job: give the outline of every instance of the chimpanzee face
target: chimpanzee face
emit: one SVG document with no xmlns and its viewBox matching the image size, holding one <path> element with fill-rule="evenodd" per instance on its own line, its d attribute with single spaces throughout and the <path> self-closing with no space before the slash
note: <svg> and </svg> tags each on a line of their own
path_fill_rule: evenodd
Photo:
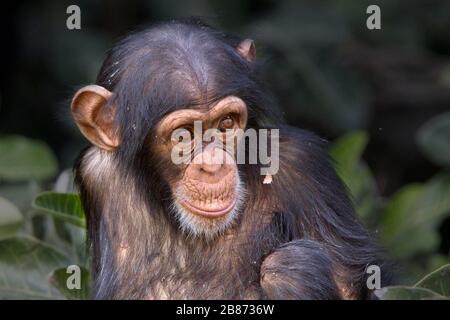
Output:
<svg viewBox="0 0 450 320">
<path fill-rule="evenodd" d="M 236 161 L 236 146 L 247 123 L 247 107 L 244 101 L 238 97 L 231 95 L 207 105 L 200 105 L 179 109 L 166 114 L 150 129 L 149 134 L 154 136 L 149 149 L 161 159 L 160 172 L 161 177 L 169 185 L 172 197 L 171 202 L 172 212 L 176 217 L 182 230 L 190 234 L 211 237 L 224 231 L 232 224 L 239 212 L 243 201 L 245 190 L 240 178 Z M 121 144 L 120 133 L 115 121 L 116 107 L 108 103 L 115 94 L 99 85 L 91 85 L 78 90 L 72 102 L 72 112 L 75 120 L 82 133 L 97 147 L 106 152 L 114 153 Z M 237 50 L 242 55 L 250 60 L 254 55 L 253 42 L 245 40 Z"/>
<path fill-rule="evenodd" d="M 231 96 L 225 98 L 208 108 L 184 109 L 173 112 L 164 117 L 157 126 L 156 134 L 161 142 L 155 148 L 163 156 L 168 168 L 179 173 L 175 176 L 167 174 L 165 178 L 169 181 L 173 196 L 173 207 L 182 228 L 194 234 L 212 235 L 224 230 L 231 224 L 238 212 L 243 199 L 244 190 L 239 176 L 235 152 L 236 143 L 239 143 L 239 133 L 245 129 L 247 118 L 247 109 L 245 104 L 240 98 Z M 176 165 L 177 169 L 171 167 Z"/>
</svg>

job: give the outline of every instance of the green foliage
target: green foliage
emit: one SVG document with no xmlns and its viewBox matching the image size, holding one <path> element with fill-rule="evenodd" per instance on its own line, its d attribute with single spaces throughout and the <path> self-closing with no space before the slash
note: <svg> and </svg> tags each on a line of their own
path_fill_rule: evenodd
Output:
<svg viewBox="0 0 450 320">
<path fill-rule="evenodd" d="M 443 297 L 430 290 L 422 288 L 411 287 L 401 286 L 394 286 L 390 287 L 386 287 L 376 291 L 376 296 L 381 300 L 413 300 L 434 299 L 443 299 L 446 297 Z"/>
<path fill-rule="evenodd" d="M 84 299 L 89 297 L 89 263 L 86 250 L 85 233 L 85 219 L 79 196 L 73 193 L 45 192 L 38 194 L 44 181 L 54 177 L 57 169 L 56 157 L 44 143 L 17 136 L 5 136 L 0 139 L 0 196 L 0 217 L 0 299 Z M 81 269 L 81 289 L 68 289 L 66 283 L 69 276 L 65 269 L 71 265 L 78 265 Z M 58 179 L 58 191 L 68 192 L 63 189 L 65 179 Z"/>
<path fill-rule="evenodd" d="M 443 221 L 450 216 L 450 171 L 444 170 L 424 183 L 413 183 L 405 185 L 389 199 L 384 199 L 378 195 L 375 181 L 369 168 L 361 158 L 368 140 L 367 133 L 356 131 L 344 135 L 335 141 L 330 149 L 330 153 L 335 162 L 337 172 L 348 187 L 355 204 L 356 210 L 367 226 L 379 235 L 380 241 L 388 252 L 389 256 L 402 266 L 404 281 L 411 281 L 416 279 L 418 273 L 423 274 L 429 272 L 442 265 L 450 262 L 449 255 L 436 255 L 441 240 L 439 228 Z M 406 289 L 399 287 L 388 294 L 402 296 Z M 424 290 L 414 290 L 414 294 L 424 294 Z"/>
<path fill-rule="evenodd" d="M 376 201 L 377 193 L 374 179 L 367 164 L 361 161 L 361 157 L 367 144 L 369 139 L 367 133 L 361 131 L 357 131 L 344 135 L 336 140 L 330 149 L 330 154 L 334 160 L 337 172 L 349 189 L 358 213 L 368 224 L 373 225 L 374 221 L 373 215 L 376 213 L 377 205 Z"/>
<path fill-rule="evenodd" d="M 23 220 L 22 215 L 15 205 L 5 199 L 0 197 L 0 239 L 8 238 L 16 233 L 18 229 L 22 226 Z"/>
<path fill-rule="evenodd" d="M 90 298 L 90 273 L 86 268 L 81 267 L 81 278 L 80 289 L 68 289 L 67 283 L 70 279 L 71 274 L 67 272 L 66 268 L 57 269 L 53 271 L 50 277 L 50 282 L 68 299 L 73 299 L 82 300 Z"/>
<path fill-rule="evenodd" d="M 32 207 L 38 211 L 44 213 L 49 214 L 57 218 L 77 226 L 84 228 L 86 225 L 85 217 L 78 194 L 61 193 L 51 192 L 45 192 L 40 194 L 33 200 Z"/>
<path fill-rule="evenodd" d="M 442 266 L 442 267 L 426 276 L 417 283 L 414 287 L 419 287 L 428 289 L 438 293 L 439 294 L 445 296 L 450 297 L 450 264 Z"/>
<path fill-rule="evenodd" d="M 450 264 L 443 266 L 437 270 L 427 275 L 413 286 L 409 287 L 405 286 L 396 286 L 386 287 L 376 291 L 375 293 L 377 297 L 383 300 L 410 300 L 433 299 L 443 299 L 450 300 Z"/>
<path fill-rule="evenodd" d="M 38 180 L 44 180 L 54 177 L 57 171 L 57 163 L 56 158 L 47 145 L 42 142 L 25 138 L 20 136 L 5 136 L 0 138 L 0 181 L 2 180 L 11 182 L 29 180 L 33 179 Z"/>
<path fill-rule="evenodd" d="M 450 112 L 449 112 L 438 115 L 423 125 L 419 130 L 416 137 L 417 143 L 425 155 L 432 161 L 438 165 L 450 167 Z"/>
<path fill-rule="evenodd" d="M 15 237 L 0 241 L 0 268 L 2 276 L 0 279 L 0 297 L 4 299 L 59 299 L 63 298 L 62 294 L 50 284 L 48 276 L 54 269 L 68 266 L 70 262 L 66 255 L 58 251 L 54 248 L 34 238 Z"/>
<path fill-rule="evenodd" d="M 413 184 L 405 186 L 392 197 L 385 207 L 381 228 L 382 228 L 382 238 L 387 248 L 391 248 L 391 253 L 394 257 L 399 258 L 411 257 L 416 254 L 435 250 L 440 240 L 438 231 L 438 227 L 445 217 L 448 217 L 450 212 L 450 172 L 444 172 L 439 174 L 426 183 L 422 184 Z"/>
</svg>

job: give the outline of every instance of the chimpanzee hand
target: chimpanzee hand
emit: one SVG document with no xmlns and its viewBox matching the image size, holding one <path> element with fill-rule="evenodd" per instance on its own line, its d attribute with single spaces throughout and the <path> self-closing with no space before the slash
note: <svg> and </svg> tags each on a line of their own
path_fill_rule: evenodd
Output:
<svg viewBox="0 0 450 320">
<path fill-rule="evenodd" d="M 265 258 L 261 267 L 261 285 L 265 294 L 268 299 L 306 299 L 310 300 L 321 299 L 341 299 L 338 288 L 333 279 L 331 261 L 323 246 L 319 242 L 308 240 L 296 240 L 287 243 L 279 247 L 273 252 Z"/>
</svg>

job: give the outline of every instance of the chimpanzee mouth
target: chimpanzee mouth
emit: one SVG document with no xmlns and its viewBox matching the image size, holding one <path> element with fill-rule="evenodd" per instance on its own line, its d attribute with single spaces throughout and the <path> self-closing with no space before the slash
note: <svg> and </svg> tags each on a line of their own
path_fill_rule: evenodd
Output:
<svg viewBox="0 0 450 320">
<path fill-rule="evenodd" d="M 236 198 L 234 197 L 232 201 L 227 205 L 223 207 L 215 208 L 201 208 L 185 200 L 181 203 L 188 211 L 201 216 L 209 218 L 217 218 L 225 215 L 231 211 L 235 206 L 236 202 Z"/>
<path fill-rule="evenodd" d="M 246 192 L 241 183 L 239 176 L 237 175 L 233 190 L 226 190 L 218 188 L 211 194 L 206 195 L 202 193 L 193 194 L 186 191 L 185 184 L 177 188 L 174 197 L 173 206 L 174 212 L 179 223 L 179 228 L 188 235 L 197 236 L 203 236 L 208 239 L 214 239 L 215 236 L 221 234 L 233 224 L 241 209 Z M 211 188 L 205 188 L 211 192 Z M 199 186 L 198 182 L 195 186 Z"/>
</svg>

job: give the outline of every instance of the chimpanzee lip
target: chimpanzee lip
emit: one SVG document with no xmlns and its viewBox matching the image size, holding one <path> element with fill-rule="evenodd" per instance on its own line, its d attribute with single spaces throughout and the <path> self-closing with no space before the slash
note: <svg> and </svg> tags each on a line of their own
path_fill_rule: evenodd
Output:
<svg viewBox="0 0 450 320">
<path fill-rule="evenodd" d="M 182 205 L 191 212 L 195 214 L 210 218 L 215 218 L 220 217 L 227 214 L 228 213 L 233 209 L 236 203 L 236 198 L 234 198 L 230 203 L 230 204 L 225 207 L 216 210 L 216 209 L 213 210 L 204 208 L 200 208 L 187 201 L 186 200 L 182 201 Z"/>
</svg>

